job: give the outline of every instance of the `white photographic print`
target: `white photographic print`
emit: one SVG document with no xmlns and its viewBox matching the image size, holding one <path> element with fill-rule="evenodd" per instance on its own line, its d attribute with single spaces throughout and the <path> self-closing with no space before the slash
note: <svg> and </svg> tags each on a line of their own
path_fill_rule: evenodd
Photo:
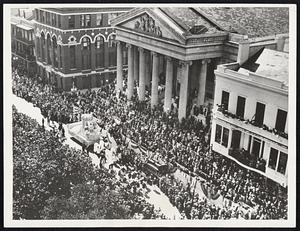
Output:
<svg viewBox="0 0 300 231">
<path fill-rule="evenodd" d="M 100 4 L 5 4 L 3 29 L 4 95 L 4 227 L 13 227 L 294 227 L 296 218 L 296 127 L 296 6 L 286 4 L 177 4 Z"/>
</svg>

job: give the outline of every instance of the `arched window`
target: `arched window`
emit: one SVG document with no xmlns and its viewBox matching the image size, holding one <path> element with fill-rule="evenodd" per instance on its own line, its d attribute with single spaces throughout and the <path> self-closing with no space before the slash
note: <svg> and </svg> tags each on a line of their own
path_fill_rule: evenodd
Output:
<svg viewBox="0 0 300 231">
<path fill-rule="evenodd" d="M 41 55 L 42 61 L 45 61 L 45 45 L 46 47 L 45 35 L 43 31 L 41 34 Z"/>
<path fill-rule="evenodd" d="M 52 37 L 53 49 L 53 63 L 54 67 L 58 67 L 58 56 L 57 45 L 57 41 L 56 36 L 54 36 Z"/>
<path fill-rule="evenodd" d="M 82 38 L 81 44 L 82 46 L 82 69 L 84 70 L 91 69 L 91 42 L 90 38 L 86 36 L 87 37 Z"/>
<path fill-rule="evenodd" d="M 104 40 L 102 36 L 98 36 L 96 39 L 96 44 L 95 42 L 96 49 L 100 49 L 103 48 L 104 44 Z"/>
<path fill-rule="evenodd" d="M 50 64 L 52 64 L 51 59 L 51 41 L 50 34 L 48 34 L 47 37 L 47 56 L 48 64 L 52 65 Z"/>
<path fill-rule="evenodd" d="M 90 50 L 91 41 L 90 40 L 88 37 L 84 37 L 82 40 L 82 49 L 89 50 Z"/>
<path fill-rule="evenodd" d="M 116 66 L 116 54 L 117 50 L 116 49 L 115 36 L 116 38 L 115 34 L 113 34 L 109 36 L 108 47 L 109 45 L 109 66 Z"/>
<path fill-rule="evenodd" d="M 111 47 L 115 47 L 116 46 L 115 41 L 116 36 L 117 35 L 113 34 L 109 36 L 109 41 L 108 46 Z"/>
<path fill-rule="evenodd" d="M 104 49 L 104 38 L 102 36 L 98 36 L 96 39 L 95 44 L 95 49 L 96 47 L 95 54 L 95 64 L 97 68 L 100 67 L 104 67 L 104 58 L 105 60 L 104 54 L 105 56 Z"/>
</svg>

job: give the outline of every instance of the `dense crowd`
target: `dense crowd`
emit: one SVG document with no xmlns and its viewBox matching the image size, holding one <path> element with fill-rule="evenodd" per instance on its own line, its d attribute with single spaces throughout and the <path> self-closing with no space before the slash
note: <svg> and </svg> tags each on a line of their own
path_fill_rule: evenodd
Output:
<svg viewBox="0 0 300 231">
<path fill-rule="evenodd" d="M 54 136 L 53 130 L 47 131 L 34 120 L 23 114 L 19 113 L 13 107 L 13 155 L 14 163 L 13 174 L 14 178 L 13 185 L 14 190 L 13 199 L 13 213 L 14 219 L 67 219 L 76 218 L 81 219 L 86 218 L 99 217 L 112 219 L 114 218 L 123 219 L 127 218 L 160 219 L 165 217 L 150 204 L 146 202 L 140 189 L 141 187 L 134 186 L 134 182 L 137 183 L 140 176 L 136 174 L 129 177 L 125 167 L 119 173 L 119 178 L 115 178 L 115 174 L 111 169 L 99 168 L 95 169 L 87 153 L 74 149 L 62 144 L 56 136 Z M 88 197 L 94 199 L 84 201 L 80 204 L 75 204 L 81 199 L 84 192 L 88 193 Z M 105 202 L 107 205 L 102 208 Z M 142 189 L 147 190 L 145 186 Z"/>
<path fill-rule="evenodd" d="M 286 197 L 279 197 L 279 187 L 274 183 L 267 183 L 266 178 L 254 172 L 242 168 L 232 161 L 216 153 L 210 152 L 209 141 L 210 126 L 192 118 L 178 122 L 175 109 L 167 113 L 163 112 L 161 104 L 152 110 L 147 102 L 138 102 L 136 92 L 131 102 L 127 102 L 125 94 L 115 92 L 114 84 L 108 85 L 100 89 L 72 92 L 60 92 L 49 85 L 40 83 L 38 79 L 34 80 L 14 72 L 13 77 L 14 82 L 13 89 L 15 94 L 26 99 L 39 107 L 45 116 L 52 116 L 51 119 L 60 122 L 67 123 L 75 120 L 72 115 L 73 105 L 79 105 L 83 112 L 92 113 L 101 120 L 101 126 L 108 129 L 120 147 L 119 152 L 128 154 L 127 146 L 128 140 L 133 140 L 140 145 L 145 146 L 150 153 L 155 153 L 164 161 L 186 169 L 194 174 L 199 175 L 212 185 L 223 197 L 237 203 L 242 202 L 256 208 L 256 212 L 250 216 L 244 214 L 243 216 L 250 219 L 276 219 L 288 217 L 286 208 L 287 202 Z M 225 218 L 241 216 L 233 212 L 230 216 L 223 213 L 224 208 L 216 211 L 213 207 L 199 206 L 206 202 L 199 201 L 186 210 L 187 218 L 195 218 L 204 219 L 202 215 L 197 213 L 197 208 L 206 208 L 210 213 L 211 218 Z M 175 181 L 167 181 L 170 188 L 176 187 Z M 172 193 L 176 195 L 176 191 L 166 194 L 172 199 Z M 189 189 L 181 189 L 190 194 Z M 123 90 L 127 88 L 125 82 Z M 126 160 L 130 162 L 134 160 Z"/>
</svg>

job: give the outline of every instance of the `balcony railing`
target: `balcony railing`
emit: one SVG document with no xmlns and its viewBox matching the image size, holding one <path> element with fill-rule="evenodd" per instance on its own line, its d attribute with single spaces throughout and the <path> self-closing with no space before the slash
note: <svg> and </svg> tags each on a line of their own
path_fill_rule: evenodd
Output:
<svg viewBox="0 0 300 231">
<path fill-rule="evenodd" d="M 264 159 L 254 156 L 247 151 L 243 149 L 236 149 L 230 148 L 229 151 L 229 155 L 236 159 L 238 161 L 245 165 L 258 170 L 265 172 L 266 168 L 266 162 Z"/>
<path fill-rule="evenodd" d="M 262 129 L 277 136 L 279 136 L 285 139 L 288 139 L 288 134 L 284 132 L 278 130 L 274 128 L 271 128 L 265 125 L 266 124 L 261 125 L 255 122 L 257 121 L 253 120 L 246 119 L 248 120 L 246 120 L 242 117 L 235 114 L 228 112 L 222 105 L 218 105 L 217 103 L 217 111 L 221 112 L 224 116 L 239 120 L 247 124 L 250 124 L 254 126 Z"/>
</svg>

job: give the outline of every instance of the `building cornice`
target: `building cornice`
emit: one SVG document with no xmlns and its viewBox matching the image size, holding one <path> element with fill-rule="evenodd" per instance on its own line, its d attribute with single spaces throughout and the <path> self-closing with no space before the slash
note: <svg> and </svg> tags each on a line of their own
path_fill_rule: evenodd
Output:
<svg viewBox="0 0 300 231">
<path fill-rule="evenodd" d="M 216 76 L 216 77 L 220 77 L 226 79 L 228 79 L 245 84 L 250 85 L 255 88 L 262 88 L 260 89 L 271 91 L 280 94 L 284 96 L 288 96 L 288 90 L 283 89 L 260 83 L 256 81 L 252 81 L 249 76 L 246 76 L 240 73 L 236 72 L 232 70 L 227 69 L 223 72 L 217 69 L 214 72 Z"/>
<path fill-rule="evenodd" d="M 53 13 L 59 15 L 65 16 L 72 15 L 76 15 L 93 14 L 97 14 L 102 13 L 100 14 L 113 13 L 119 13 L 128 12 L 128 10 L 119 10 L 103 11 L 94 11 L 82 12 L 66 13 L 61 13 L 54 10 L 42 8 L 36 8 L 36 9 L 51 13 Z M 100 8 L 98 9 L 102 9 L 104 8 Z"/>
</svg>

